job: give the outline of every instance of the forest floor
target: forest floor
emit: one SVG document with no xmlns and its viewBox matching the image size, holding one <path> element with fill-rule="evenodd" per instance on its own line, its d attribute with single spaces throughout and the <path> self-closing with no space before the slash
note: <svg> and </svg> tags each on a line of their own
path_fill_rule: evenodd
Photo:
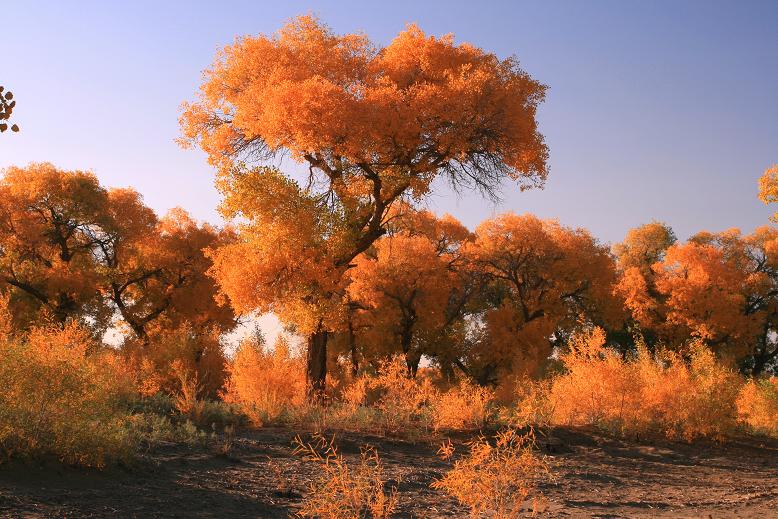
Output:
<svg viewBox="0 0 778 519">
<path fill-rule="evenodd" d="M 118 467 L 99 472 L 63 467 L 56 464 L 13 464 L 0 467 L 0 517 L 139 517 L 287 517 L 297 511 L 317 466 L 292 454 L 295 431 L 278 428 L 267 428 L 239 432 L 228 456 L 212 448 L 165 445 L 131 468 Z M 580 430 L 558 429 L 540 443 L 550 458 L 555 480 L 540 487 L 548 502 L 542 517 L 778 517 L 778 441 L 755 439 L 731 441 L 723 445 L 707 442 L 689 444 L 658 441 L 647 443 L 627 442 Z M 387 477 L 397 485 L 400 500 L 396 517 L 467 517 L 467 509 L 428 486 L 452 465 L 434 455 L 442 437 L 420 443 L 351 433 L 337 433 L 336 440 L 346 458 L 355 461 L 363 444 L 376 446 L 385 464 Z M 453 437 L 455 444 L 466 439 L 467 435 Z"/>
</svg>

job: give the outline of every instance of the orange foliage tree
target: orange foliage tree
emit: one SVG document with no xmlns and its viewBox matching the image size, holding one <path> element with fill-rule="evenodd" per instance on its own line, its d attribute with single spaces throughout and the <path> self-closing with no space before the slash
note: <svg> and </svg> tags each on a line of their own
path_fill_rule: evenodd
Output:
<svg viewBox="0 0 778 519">
<path fill-rule="evenodd" d="M 718 233 L 701 232 L 689 239 L 688 243 L 671 245 L 661 259 L 643 271 L 633 268 L 624 270 L 617 289 L 625 296 L 626 305 L 642 328 L 670 346 L 679 347 L 690 337 L 699 337 L 722 357 L 742 361 L 744 368 L 754 374 L 760 373 L 773 364 L 778 355 L 774 337 L 776 326 L 776 297 L 778 293 L 778 230 L 763 226 L 745 237 L 736 229 Z"/>
<path fill-rule="evenodd" d="M 59 171 L 52 164 L 32 164 L 26 168 L 8 167 L 0 181 L 0 273 L 5 288 L 10 294 L 10 303 L 15 320 L 23 328 L 40 321 L 52 321 L 62 324 L 69 319 L 89 320 L 97 329 L 104 329 L 111 315 L 102 302 L 93 250 L 105 237 L 103 229 L 111 225 L 108 213 L 109 195 L 92 173 L 78 171 L 70 172 Z"/>
<path fill-rule="evenodd" d="M 616 280 L 613 261 L 606 247 L 600 244 L 585 230 L 567 228 L 552 220 L 541 220 L 534 216 L 508 213 L 483 222 L 475 231 L 475 240 L 465 248 L 469 260 L 479 267 L 490 281 L 485 293 L 486 303 L 480 317 L 483 328 L 481 337 L 467 353 L 467 363 L 470 371 L 480 383 L 494 382 L 502 375 L 508 373 L 534 375 L 551 353 L 554 343 L 564 339 L 582 322 L 616 324 L 621 317 L 618 302 L 610 295 Z"/>
<path fill-rule="evenodd" d="M 769 204 L 778 202 L 778 163 L 765 170 L 759 181 L 759 199 L 765 204 Z M 774 213 L 771 218 L 774 221 L 778 221 L 778 213 Z"/>
<path fill-rule="evenodd" d="M 355 317 L 361 343 L 380 359 L 399 353 L 405 357 L 409 375 L 416 375 L 422 355 L 435 355 L 436 340 L 444 327 L 457 317 L 450 312 L 450 303 L 462 285 L 456 268 L 461 261 L 460 247 L 470 232 L 449 214 L 439 219 L 427 211 L 411 212 L 402 217 L 389 234 L 376 242 L 373 248 L 355 260 L 355 268 L 349 272 L 351 282 L 348 288 L 350 300 L 358 309 Z"/>
<path fill-rule="evenodd" d="M 218 169 L 218 183 L 225 195 L 224 213 L 242 218 L 241 241 L 215 251 L 213 273 L 238 310 L 274 311 L 308 337 L 308 378 L 312 395 L 324 390 L 328 333 L 342 328 L 345 273 L 355 259 L 386 232 L 390 207 L 405 196 L 424 197 L 436 177 L 443 175 L 456 185 L 473 186 L 492 194 L 504 178 L 514 179 L 526 187 L 542 185 L 547 173 L 547 151 L 535 119 L 537 105 L 544 97 L 545 87 L 519 68 L 515 58 L 502 59 L 468 44 L 455 44 L 451 35 L 435 39 L 411 24 L 386 47 L 377 47 L 363 34 L 336 35 L 314 17 L 304 16 L 292 20 L 274 36 L 244 37 L 221 51 L 205 77 L 197 102 L 185 105 L 181 121 L 184 144 L 198 144 Z M 285 154 L 308 167 L 309 179 L 302 185 L 270 166 L 246 170 L 241 163 L 268 161 Z"/>
<path fill-rule="evenodd" d="M 186 323 L 200 329 L 215 328 L 224 332 L 234 326 L 235 318 L 229 305 L 217 302 L 214 296 L 217 291 L 214 280 L 204 274 L 212 266 L 204 251 L 227 242 L 233 237 L 230 232 L 216 229 L 209 225 L 198 225 L 183 209 L 173 209 L 160 220 L 135 197 L 135 202 L 116 204 L 117 222 L 122 228 L 112 236 L 113 240 L 110 247 L 102 248 L 100 256 L 107 280 L 106 292 L 119 313 L 138 339 L 145 343 L 149 342 L 149 329 L 177 329 Z M 117 199 L 127 192 L 116 190 L 111 198 Z M 133 212 L 138 218 L 128 218 Z"/>
<path fill-rule="evenodd" d="M 161 221 L 143 202 L 139 194 L 131 189 L 104 189 L 92 173 L 59 170 L 50 164 L 33 164 L 25 168 L 8 168 L 0 181 L 0 274 L 16 328 L 24 330 L 41 322 L 50 322 L 61 327 L 70 321 L 78 321 L 99 336 L 117 320 L 130 329 L 129 343 L 136 341 L 148 349 L 150 334 L 180 333 L 184 329 L 203 335 L 203 344 L 212 342 L 209 335 L 226 331 L 233 327 L 235 318 L 230 305 L 215 301 L 216 283 L 205 274 L 211 263 L 202 250 L 231 240 L 232 233 L 196 224 L 182 209 L 174 210 Z M 159 340 L 155 346 L 161 346 L 171 341 Z M 196 359 L 202 356 L 204 351 L 192 353 Z"/>
</svg>

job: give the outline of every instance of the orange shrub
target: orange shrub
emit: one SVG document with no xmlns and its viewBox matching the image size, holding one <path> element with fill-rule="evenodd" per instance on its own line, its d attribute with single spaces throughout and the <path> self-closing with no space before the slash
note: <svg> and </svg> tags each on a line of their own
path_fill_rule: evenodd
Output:
<svg viewBox="0 0 778 519">
<path fill-rule="evenodd" d="M 226 360 L 218 332 L 197 333 L 191 326 L 185 325 L 175 330 L 154 334 L 150 343 L 145 345 L 139 342 L 129 342 L 122 348 L 136 375 L 137 384 L 143 394 L 149 396 L 159 391 L 172 395 L 181 393 L 182 373 L 187 378 L 196 378 L 198 382 L 198 398 L 215 397 L 224 384 L 226 375 Z"/>
<path fill-rule="evenodd" d="M 456 386 L 444 392 L 437 393 L 434 397 L 431 405 L 433 426 L 436 430 L 445 429 L 453 429 L 457 430 L 476 429 L 483 427 L 488 419 L 494 397 L 494 392 L 487 388 L 481 387 L 465 379 Z"/>
<path fill-rule="evenodd" d="M 697 437 L 712 437 L 720 439 L 737 426 L 737 416 L 735 402 L 742 380 L 734 371 L 717 362 L 713 353 L 701 341 L 690 344 L 688 359 L 684 360 L 679 354 L 665 352 L 652 356 L 643 345 L 639 343 L 637 357 L 626 360 L 604 347 L 605 337 L 601 329 L 597 328 L 578 335 L 571 340 L 569 353 L 560 356 L 567 371 L 551 380 L 547 402 L 552 423 L 571 425 L 592 425 L 623 434 L 659 433 L 671 438 L 682 438 L 690 441 Z"/>
<path fill-rule="evenodd" d="M 738 418 L 753 432 L 778 437 L 778 376 L 759 380 L 751 380 L 743 386 L 737 399 Z"/>
<path fill-rule="evenodd" d="M 133 396 L 134 390 L 130 375 L 114 352 L 94 342 L 88 331 L 75 325 L 63 328 L 34 328 L 25 339 L 0 341 L 0 376 L 3 386 L 0 396 L 0 454 L 3 458 L 53 455 L 64 463 L 88 466 L 101 467 L 111 460 L 128 458 L 133 454 L 134 440 L 129 428 L 129 416 L 124 403 Z"/>
<path fill-rule="evenodd" d="M 456 460 L 452 469 L 441 479 L 432 483 L 432 488 L 442 490 L 470 508 L 472 517 L 480 517 L 484 515 L 498 519 L 504 519 L 524 516 L 524 504 L 531 496 L 533 508 L 536 509 L 541 496 L 536 492 L 537 482 L 550 475 L 549 466 L 545 457 L 537 455 L 534 449 L 535 443 L 534 433 L 520 434 L 511 428 L 497 434 L 493 443 L 482 436 L 468 443 L 469 453 Z M 450 442 L 441 447 L 440 452 L 445 459 L 453 455 L 454 449 Z"/>
<path fill-rule="evenodd" d="M 362 446 L 359 461 L 355 464 L 349 464 L 338 451 L 334 438 L 329 440 L 321 435 L 316 435 L 312 443 L 303 442 L 298 436 L 295 441 L 296 447 L 294 452 L 308 460 L 319 465 L 320 471 L 311 484 L 309 491 L 298 514 L 303 517 L 312 517 L 334 519 L 347 519 L 368 517 L 376 519 L 389 517 L 396 507 L 397 501 L 397 493 L 395 487 L 386 492 L 383 465 L 377 451 L 371 446 Z"/>
<path fill-rule="evenodd" d="M 248 341 L 241 344 L 228 368 L 229 376 L 224 394 L 225 401 L 237 404 L 253 423 L 259 426 L 270 421 L 278 419 L 282 414 L 294 407 L 303 405 L 305 401 L 306 385 L 303 359 L 291 355 L 286 341 L 280 336 L 272 352 L 265 352 L 260 345 Z"/>
<path fill-rule="evenodd" d="M 384 432 L 412 431 L 419 428 L 426 429 L 430 422 L 430 405 L 437 393 L 428 377 L 409 378 L 406 365 L 402 357 L 398 356 L 391 360 L 381 363 L 375 375 L 365 374 L 355 380 L 343 393 L 352 416 L 340 419 L 359 418 L 362 428 L 376 428 Z M 366 407 L 375 412 L 359 417 L 358 412 Z"/>
</svg>

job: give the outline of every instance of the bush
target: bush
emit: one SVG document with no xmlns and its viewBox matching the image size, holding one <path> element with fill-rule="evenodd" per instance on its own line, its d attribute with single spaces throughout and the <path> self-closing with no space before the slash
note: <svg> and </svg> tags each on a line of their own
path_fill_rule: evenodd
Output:
<svg viewBox="0 0 778 519">
<path fill-rule="evenodd" d="M 316 435 L 313 442 L 304 442 L 299 437 L 295 439 L 296 447 L 294 452 L 319 466 L 320 471 L 312 483 L 298 515 L 305 517 L 314 517 L 336 519 L 354 519 L 369 517 L 376 519 L 389 517 L 396 507 L 397 495 L 395 487 L 386 492 L 383 466 L 377 451 L 371 446 L 362 446 L 359 461 L 355 464 L 348 464 L 338 450 L 333 437 L 330 441 L 321 435 Z"/>
<path fill-rule="evenodd" d="M 494 445 L 482 436 L 468 443 L 469 453 L 455 461 L 453 468 L 441 479 L 432 483 L 432 488 L 441 490 L 454 497 L 461 503 L 469 507 L 473 517 L 478 517 L 484 514 L 498 519 L 517 517 L 524 514 L 523 505 L 531 496 L 533 500 L 533 509 L 537 509 L 541 496 L 535 491 L 539 481 L 550 474 L 548 464 L 545 457 L 537 455 L 534 449 L 535 441 L 533 432 L 521 434 L 512 428 L 497 434 L 494 439 Z M 446 460 L 454 455 L 454 448 L 450 442 L 441 447 L 439 452 Z"/>
<path fill-rule="evenodd" d="M 743 386 L 737 400 L 737 406 L 739 418 L 752 432 L 778 437 L 778 376 L 759 380 L 752 380 Z"/>
<path fill-rule="evenodd" d="M 226 376 L 226 362 L 218 331 L 197 332 L 191 325 L 185 324 L 176 329 L 154 332 L 148 345 L 140 341 L 129 341 L 123 345 L 122 350 L 132 368 L 136 378 L 136 383 L 141 393 L 147 396 L 162 392 L 172 395 L 182 392 L 182 374 L 197 380 L 197 398 L 215 398 L 224 385 Z"/>
<path fill-rule="evenodd" d="M 553 378 L 550 384 L 547 402 L 552 423 L 570 425 L 592 425 L 620 434 L 662 434 L 672 439 L 681 438 L 690 441 L 698 437 L 722 439 L 737 426 L 736 398 L 743 381 L 735 372 L 717 362 L 713 353 L 702 342 L 694 342 L 689 346 L 687 360 L 675 353 L 665 352 L 653 355 L 639 342 L 636 358 L 625 359 L 604 347 L 605 337 L 602 329 L 594 329 L 574 337 L 570 344 L 570 351 L 561 357 L 567 371 Z"/>
<path fill-rule="evenodd" d="M 130 374 L 125 371 L 123 364 L 112 351 L 94 343 L 87 331 L 75 325 L 63 328 L 34 328 L 26 338 L 0 341 L 0 379 L 4 382 L 0 394 L 0 452 L 3 458 L 53 456 L 65 463 L 99 468 L 112 461 L 127 460 L 133 455 L 137 440 L 130 431 L 130 418 L 126 403 L 132 397 L 133 389 Z"/>
<path fill-rule="evenodd" d="M 494 391 L 481 387 L 468 380 L 463 380 L 456 386 L 446 391 L 435 395 L 432 402 L 432 415 L 433 427 L 437 430 L 445 429 L 458 430 L 469 430 L 481 428 L 485 425 L 489 416 L 491 405 L 494 399 Z"/>
<path fill-rule="evenodd" d="M 228 367 L 229 376 L 223 398 L 227 402 L 236 404 L 252 423 L 258 426 L 277 419 L 295 407 L 305 404 L 306 390 L 305 371 L 302 359 L 291 356 L 288 345 L 280 336 L 272 352 L 265 352 L 260 345 L 252 342 L 245 342 L 240 345 L 233 360 Z"/>
<path fill-rule="evenodd" d="M 426 430 L 430 427 L 432 418 L 432 403 L 438 394 L 428 377 L 409 378 L 404 361 L 400 356 L 379 365 L 376 374 L 364 374 L 357 378 L 343 390 L 344 406 L 331 412 L 329 416 L 330 423 L 336 423 L 341 427 L 385 433 L 399 433 L 411 434 L 419 430 Z"/>
</svg>

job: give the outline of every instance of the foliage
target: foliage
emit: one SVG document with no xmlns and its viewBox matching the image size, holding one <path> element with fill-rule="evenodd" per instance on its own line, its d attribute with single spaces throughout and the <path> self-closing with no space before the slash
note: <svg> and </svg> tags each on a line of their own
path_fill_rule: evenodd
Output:
<svg viewBox="0 0 778 519">
<path fill-rule="evenodd" d="M 455 461 L 452 469 L 441 479 L 432 483 L 433 488 L 442 490 L 470 508 L 472 518 L 484 514 L 499 519 L 523 516 L 525 512 L 524 505 L 528 498 L 532 497 L 533 508 L 537 509 L 540 497 L 536 489 L 538 482 L 550 475 L 548 461 L 534 452 L 535 439 L 533 431 L 523 434 L 514 429 L 507 429 L 497 434 L 492 442 L 483 436 L 467 443 L 469 452 Z M 442 446 L 440 452 L 444 458 L 450 458 L 455 451 L 450 442 Z"/>
<path fill-rule="evenodd" d="M 186 391 L 184 387 L 187 383 L 195 383 L 196 387 L 192 388 L 192 398 L 216 398 L 225 383 L 227 372 L 227 363 L 218 331 L 213 329 L 201 331 L 186 323 L 181 328 L 156 332 L 151 335 L 148 344 L 138 341 L 129 341 L 124 344 L 121 351 L 135 373 L 137 383 L 143 394 L 152 395 L 160 391 L 174 396 Z"/>
<path fill-rule="evenodd" d="M 7 121 L 10 119 L 16 104 L 16 102 L 13 98 L 13 93 L 10 91 L 6 91 L 3 86 L 0 86 L 0 132 L 6 132 L 9 128 Z M 17 124 L 14 124 L 10 126 L 11 131 L 18 132 L 19 128 Z"/>
<path fill-rule="evenodd" d="M 63 329 L 47 327 L 33 329 L 25 339 L 0 340 L 0 378 L 3 382 L 3 390 L 0 394 L 0 454 L 5 458 L 53 456 L 65 463 L 100 468 L 111 462 L 129 460 L 134 453 L 135 439 L 128 429 L 130 418 L 123 403 L 133 395 L 132 382 L 121 361 L 114 353 L 95 343 L 87 330 L 70 324 Z"/>
<path fill-rule="evenodd" d="M 750 430 L 759 434 L 764 434 L 778 437 L 778 378 L 772 377 L 762 379 L 750 380 L 741 390 L 737 400 L 737 408 L 740 421 L 746 425 Z"/>
<path fill-rule="evenodd" d="M 299 436 L 295 440 L 295 454 L 302 455 L 305 459 L 318 465 L 320 470 L 310 487 L 298 515 L 304 517 L 314 517 L 334 519 L 388 518 L 397 506 L 397 489 L 391 488 L 387 493 L 383 466 L 377 450 L 370 446 L 363 446 L 360 450 L 360 457 L 357 463 L 349 464 L 339 452 L 334 437 L 329 439 L 317 434 L 311 442 L 304 442 Z"/>
<path fill-rule="evenodd" d="M 388 45 L 380 49 L 363 34 L 337 35 L 313 16 L 296 17 L 273 36 L 244 37 L 222 50 L 205 76 L 197 102 L 185 105 L 181 120 L 184 145 L 199 144 L 219 171 L 217 183 L 225 198 L 221 208 L 226 217 L 241 219 L 239 242 L 213 250 L 214 273 L 222 289 L 239 311 L 273 311 L 308 338 L 307 373 L 311 394 L 319 399 L 325 390 L 327 334 L 343 330 L 346 274 L 351 262 L 388 231 L 393 206 L 405 198 L 419 200 L 429 193 L 434 179 L 443 176 L 456 184 L 475 187 L 493 195 L 503 179 L 513 179 L 526 187 L 542 185 L 547 175 L 547 148 L 537 128 L 536 111 L 546 88 L 520 69 L 514 58 L 502 60 L 469 44 L 456 44 L 450 35 L 435 39 L 411 24 Z M 305 187 L 270 165 L 273 158 L 286 154 L 309 167 L 309 178 Z M 262 163 L 264 167 L 246 168 L 248 162 Z"/>
<path fill-rule="evenodd" d="M 403 358 L 396 357 L 380 364 L 375 375 L 366 374 L 356 380 L 351 391 L 346 394 L 352 405 L 357 403 L 374 408 L 377 412 L 373 415 L 377 426 L 383 432 L 408 432 L 420 429 L 426 430 L 430 424 L 430 406 L 437 392 L 428 378 L 415 379 L 409 378 Z"/>
<path fill-rule="evenodd" d="M 388 235 L 378 240 L 370 250 L 355 259 L 353 268 L 348 272 L 350 282 L 347 289 L 348 304 L 353 311 L 348 317 L 351 357 L 368 359 L 402 354 L 405 358 L 409 374 L 415 377 L 423 354 L 432 357 L 442 357 L 442 341 L 447 331 L 460 317 L 463 310 L 464 286 L 461 247 L 471 234 L 459 221 L 448 215 L 439 218 L 427 211 L 417 211 L 405 206 L 398 206 L 396 218 Z"/>
<path fill-rule="evenodd" d="M 483 335 L 468 354 L 467 364 L 480 383 L 494 383 L 507 374 L 526 374 L 536 377 L 552 351 L 552 339 L 566 336 L 578 326 L 582 318 L 595 323 L 618 323 L 622 312 L 610 293 L 616 280 L 612 260 L 606 248 L 602 246 L 585 230 L 565 228 L 555 221 L 543 221 L 532 215 L 506 213 L 481 223 L 475 231 L 475 239 L 466 246 L 465 253 L 469 261 L 479 266 L 491 283 L 484 296 Z"/>
<path fill-rule="evenodd" d="M 272 351 L 266 352 L 261 345 L 251 341 L 245 341 L 241 344 L 228 368 L 229 377 L 224 395 L 225 401 L 235 403 L 250 420 L 254 424 L 259 426 L 277 419 L 291 408 L 301 406 L 305 398 L 305 381 L 304 366 L 301 359 L 290 354 L 288 343 L 280 335 Z"/>
<path fill-rule="evenodd" d="M 775 341 L 778 275 L 778 229 L 763 227 L 744 237 L 736 228 L 719 233 L 701 232 L 691 237 L 686 244 L 674 244 L 649 258 L 658 260 L 652 264 L 631 265 L 627 260 L 619 262 L 623 269 L 616 291 L 622 297 L 634 320 L 646 334 L 669 345 L 681 345 L 689 336 L 701 338 L 724 360 L 739 361 L 746 372 L 756 375 L 773 368 L 778 357 L 778 345 Z"/>
<path fill-rule="evenodd" d="M 232 233 L 196 223 L 183 210 L 177 209 L 160 219 L 144 204 L 139 194 L 131 189 L 105 189 L 90 172 L 60 170 L 46 162 L 22 168 L 12 167 L 5 170 L 0 185 L 0 289 L 7 296 L 14 329 L 22 332 L 48 322 L 61 327 L 72 321 L 90 329 L 95 337 L 100 337 L 109 327 L 120 333 L 128 352 L 155 369 L 163 379 L 168 366 L 161 366 L 159 361 L 171 353 L 170 348 L 155 352 L 155 345 L 168 346 L 171 335 L 186 334 L 202 336 L 222 333 L 234 327 L 235 317 L 230 306 L 215 301 L 216 283 L 204 274 L 211 264 L 202 249 L 230 241 Z M 216 359 L 209 367 L 211 380 L 205 381 L 204 373 L 200 373 L 203 382 L 217 384 L 207 388 L 213 392 L 221 386 Z M 221 355 L 214 347 L 205 347 L 205 353 Z"/>
<path fill-rule="evenodd" d="M 431 401 L 433 427 L 437 430 L 470 430 L 479 429 L 486 425 L 491 413 L 491 409 L 494 398 L 494 392 L 487 388 L 481 387 L 466 379 L 464 379 L 455 386 L 447 391 L 439 392 Z"/>
<path fill-rule="evenodd" d="M 661 434 L 671 438 L 682 438 L 689 441 L 699 437 L 723 438 L 735 430 L 737 419 L 735 402 L 741 383 L 740 377 L 730 369 L 717 362 L 712 352 L 700 342 L 690 344 L 687 360 L 676 353 L 665 351 L 652 356 L 641 342 L 636 357 L 626 360 L 616 353 L 604 347 L 604 333 L 602 329 L 594 329 L 574 336 L 569 346 L 569 352 L 561 356 L 567 371 L 551 380 L 548 398 L 553 423 L 560 425 L 593 425 L 616 433 L 631 435 Z"/>
<path fill-rule="evenodd" d="M 759 181 L 759 199 L 765 204 L 770 204 L 778 201 L 778 164 L 775 164 L 765 170 Z M 778 214 L 773 214 L 771 218 L 774 222 L 778 220 Z"/>
</svg>

